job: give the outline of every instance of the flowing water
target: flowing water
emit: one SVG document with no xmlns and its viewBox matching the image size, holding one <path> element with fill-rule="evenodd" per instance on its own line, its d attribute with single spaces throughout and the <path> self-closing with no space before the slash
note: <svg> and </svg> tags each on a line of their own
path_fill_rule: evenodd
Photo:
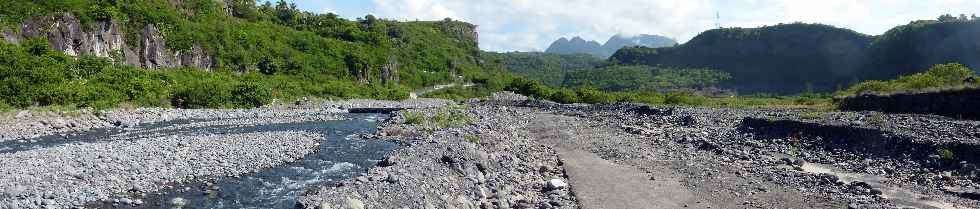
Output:
<svg viewBox="0 0 980 209">
<path fill-rule="evenodd" d="M 87 207 L 100 208 L 171 208 L 170 201 L 175 198 L 182 198 L 186 201 L 185 209 L 224 208 L 293 208 L 297 198 L 309 190 L 332 185 L 341 180 L 356 177 L 375 165 L 377 161 L 397 147 L 396 143 L 387 141 L 354 139 L 355 134 L 373 132 L 377 127 L 377 122 L 387 116 L 380 114 L 346 114 L 346 119 L 334 121 L 293 123 L 250 126 L 230 126 L 226 125 L 178 128 L 164 128 L 181 126 L 177 123 L 173 123 L 141 128 L 141 135 L 169 135 L 185 133 L 240 133 L 282 131 L 304 131 L 322 134 L 319 150 L 295 162 L 238 177 L 222 177 L 210 182 L 197 182 L 179 185 L 173 185 L 144 197 L 132 197 L 145 202 L 141 205 L 135 206 L 105 202 L 92 203 Z M 69 142 L 55 138 L 37 140 L 36 146 L 52 146 Z M 112 131 L 101 130 L 84 135 L 89 137 L 111 135 Z M 37 147 L 19 147 L 8 144 L 8 151 L 33 148 Z M 98 137 L 81 141 L 93 141 Z M 72 144 L 82 139 L 73 139 Z"/>
</svg>

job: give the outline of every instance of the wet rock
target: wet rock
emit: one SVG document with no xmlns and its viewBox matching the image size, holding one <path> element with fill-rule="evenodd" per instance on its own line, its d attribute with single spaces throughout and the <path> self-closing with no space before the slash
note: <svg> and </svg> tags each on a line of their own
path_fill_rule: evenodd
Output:
<svg viewBox="0 0 980 209">
<path fill-rule="evenodd" d="M 393 155 L 386 156 L 383 160 L 378 162 L 378 166 L 381 167 L 388 167 L 396 165 L 398 160 L 398 157 Z"/>
<path fill-rule="evenodd" d="M 545 188 L 548 190 L 556 190 L 565 188 L 569 185 L 560 179 L 552 179 L 548 181 L 547 180 Z"/>
<path fill-rule="evenodd" d="M 174 198 L 169 201 L 170 206 L 174 208 L 182 208 L 187 205 L 187 201 L 185 199 L 178 197 Z"/>
<path fill-rule="evenodd" d="M 398 183 L 400 181 L 400 177 L 397 175 L 393 174 L 389 174 L 385 180 L 390 183 Z"/>
</svg>

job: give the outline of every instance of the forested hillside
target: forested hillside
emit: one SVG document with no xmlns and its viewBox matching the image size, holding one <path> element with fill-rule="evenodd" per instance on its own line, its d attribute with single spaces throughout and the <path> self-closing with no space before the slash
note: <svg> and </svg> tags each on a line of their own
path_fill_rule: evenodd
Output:
<svg viewBox="0 0 980 209">
<path fill-rule="evenodd" d="M 850 30 L 825 25 L 796 23 L 756 28 L 728 28 L 705 31 L 687 43 L 675 47 L 661 48 L 623 48 L 610 59 L 613 63 L 659 65 L 693 68 L 712 68 L 730 73 L 733 79 L 722 83 L 720 87 L 734 89 L 741 93 L 771 92 L 776 93 L 797 93 L 809 90 L 822 91 L 831 91 L 840 86 L 846 86 L 862 66 L 867 46 L 873 38 Z"/>
<path fill-rule="evenodd" d="M 140 105 L 202 107 L 262 105 L 274 98 L 288 99 L 303 96 L 336 97 L 401 98 L 407 96 L 408 89 L 466 79 L 486 82 L 501 73 L 486 70 L 478 64 L 479 49 L 474 25 L 448 19 L 439 21 L 397 22 L 368 16 L 349 21 L 332 14 L 317 14 L 298 10 L 295 5 L 282 1 L 259 5 L 249 0 L 186 0 L 180 1 L 158 0 L 133 1 L 96 0 L 45 1 L 14 0 L 0 8 L 0 19 L 5 43 L 0 43 L 0 95 L 0 104 L 21 107 L 33 105 L 50 105 L 111 106 L 118 103 L 136 103 Z M 234 91 L 254 91 L 258 101 L 248 103 L 234 102 L 230 97 L 243 94 Z"/>
<path fill-rule="evenodd" d="M 538 81 L 545 85 L 556 87 L 561 86 L 568 72 L 574 70 L 594 67 L 606 62 L 594 56 L 586 54 L 561 54 L 530 52 L 519 52 L 505 53 L 485 52 L 482 56 L 483 59 L 496 64 L 514 74 L 527 78 Z"/>
<path fill-rule="evenodd" d="M 730 79 L 730 74 L 710 69 L 677 69 L 639 65 L 609 65 L 593 68 L 576 69 L 568 72 L 565 79 L 562 83 L 562 87 L 571 88 L 578 88 L 591 87 L 607 91 L 640 92 L 660 92 L 684 90 L 694 91 L 715 86 L 719 83 Z"/>
<path fill-rule="evenodd" d="M 980 21 L 974 17 L 945 15 L 937 20 L 917 21 L 893 29 L 880 36 L 874 37 L 860 34 L 850 30 L 817 24 L 786 24 L 757 28 L 730 28 L 705 31 L 687 43 L 674 47 L 654 49 L 650 48 L 626 48 L 619 51 L 611 58 L 612 62 L 630 64 L 662 65 L 677 67 L 706 67 L 731 73 L 733 80 L 722 83 L 721 87 L 734 89 L 742 93 L 769 92 L 792 94 L 810 90 L 828 92 L 865 80 L 889 79 L 918 72 L 936 64 L 957 62 L 976 69 L 980 63 Z"/>
<path fill-rule="evenodd" d="M 974 69 L 980 69 L 980 19 L 963 15 L 959 17 L 945 15 L 937 20 L 930 20 L 916 21 L 909 24 L 891 29 L 876 39 L 870 47 L 870 62 L 867 70 L 861 74 L 862 79 L 884 80 L 893 79 L 901 75 L 908 75 L 921 72 L 925 69 L 937 64 L 956 62 Z"/>
</svg>

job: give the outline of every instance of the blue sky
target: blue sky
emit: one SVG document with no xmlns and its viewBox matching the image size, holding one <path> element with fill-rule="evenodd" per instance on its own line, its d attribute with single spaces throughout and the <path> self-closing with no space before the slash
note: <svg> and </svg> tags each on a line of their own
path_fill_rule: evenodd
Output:
<svg viewBox="0 0 980 209">
<path fill-rule="evenodd" d="M 969 14 L 980 13 L 980 0 L 290 0 L 306 11 L 331 12 L 351 19 L 369 14 L 383 18 L 401 20 L 438 20 L 447 17 L 470 22 L 479 25 L 481 49 L 493 51 L 539 51 L 545 49 L 553 41 L 561 37 L 580 36 L 584 38 L 601 42 L 616 34 L 657 34 L 672 37 L 683 43 L 701 32 L 714 27 L 717 22 L 726 27 L 753 27 L 793 22 L 822 23 L 848 28 L 865 34 L 878 35 L 895 26 L 921 19 L 933 19 L 942 14 Z M 721 15 L 720 21 L 716 21 L 716 13 Z"/>
</svg>

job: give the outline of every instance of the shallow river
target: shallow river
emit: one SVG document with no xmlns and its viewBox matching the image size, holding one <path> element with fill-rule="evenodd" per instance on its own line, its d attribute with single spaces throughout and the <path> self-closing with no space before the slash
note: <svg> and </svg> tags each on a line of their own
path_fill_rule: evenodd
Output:
<svg viewBox="0 0 980 209">
<path fill-rule="evenodd" d="M 318 133 L 324 136 L 318 151 L 308 155 L 299 161 L 238 177 L 223 177 L 211 182 L 199 182 L 170 186 L 166 189 L 152 193 L 144 197 L 133 197 L 141 200 L 145 203 L 137 207 L 109 202 L 93 203 L 87 206 L 94 208 L 172 208 L 170 202 L 174 198 L 183 198 L 187 204 L 182 208 L 293 208 L 297 197 L 312 189 L 335 184 L 340 180 L 352 178 L 365 172 L 387 153 L 395 149 L 398 145 L 392 142 L 373 140 L 352 139 L 353 135 L 360 133 L 370 133 L 376 130 L 378 121 L 384 119 L 385 115 L 379 114 L 347 114 L 345 120 L 318 122 L 311 122 L 248 126 L 233 126 L 223 125 L 169 129 L 165 127 L 176 127 L 189 121 L 144 126 L 128 132 L 143 135 L 169 135 L 187 133 L 239 133 L 281 131 L 305 131 Z M 67 142 L 54 137 L 35 141 L 30 147 L 7 143 L 0 146 L 0 152 L 10 152 L 19 150 L 58 145 Z M 116 132 L 104 130 L 98 130 L 84 135 L 70 136 L 72 143 L 80 141 L 97 141 L 109 135 L 117 136 L 127 132 Z"/>
</svg>

